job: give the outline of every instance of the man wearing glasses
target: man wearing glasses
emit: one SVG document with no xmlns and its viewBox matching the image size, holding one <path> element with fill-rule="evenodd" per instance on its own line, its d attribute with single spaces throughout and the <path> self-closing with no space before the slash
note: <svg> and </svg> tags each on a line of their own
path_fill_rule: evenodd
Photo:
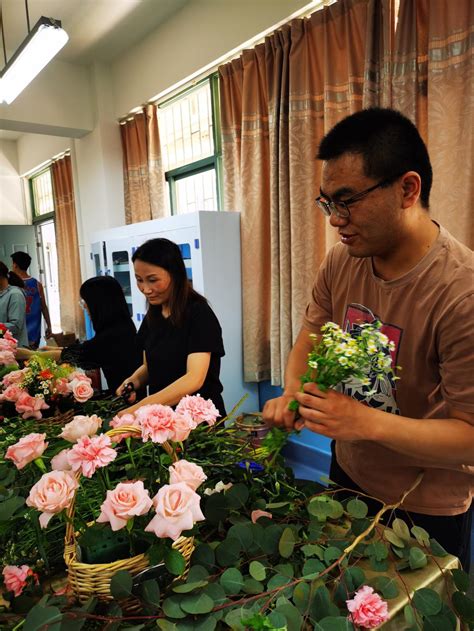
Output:
<svg viewBox="0 0 474 631">
<path fill-rule="evenodd" d="M 472 252 L 431 219 L 428 212 L 432 173 L 428 152 L 416 128 L 409 120 L 395 110 L 373 108 L 353 114 L 336 125 L 322 140 L 317 157 L 323 161 L 320 195 L 315 202 L 338 232 L 341 242 L 331 249 L 318 272 L 300 332 L 288 359 L 283 396 L 268 401 L 263 412 L 266 421 L 289 429 L 304 427 L 334 439 L 330 478 L 341 486 L 363 491 L 387 503 L 396 502 L 423 470 L 424 476 L 418 487 L 406 498 L 400 516 L 407 510 L 413 522 L 423 527 L 450 552 L 460 557 L 465 569 L 470 565 L 471 500 L 474 487 L 474 270 Z M 320 391 L 315 384 L 306 384 L 300 394 L 300 376 L 305 372 L 307 356 L 312 347 L 309 333 L 318 333 L 325 322 L 334 321 L 350 332 L 356 331 L 359 323 L 380 319 L 383 331 L 395 344 L 393 364 L 402 366 L 399 382 L 380 382 L 369 397 L 356 380 L 343 384 L 340 390 Z M 298 421 L 287 405 L 294 397 L 300 404 Z"/>
</svg>

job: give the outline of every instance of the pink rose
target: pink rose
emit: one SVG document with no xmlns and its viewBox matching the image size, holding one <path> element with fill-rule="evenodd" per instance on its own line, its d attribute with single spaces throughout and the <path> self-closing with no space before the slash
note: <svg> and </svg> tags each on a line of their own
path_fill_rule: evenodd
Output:
<svg viewBox="0 0 474 631">
<path fill-rule="evenodd" d="M 178 461 L 169 467 L 170 475 L 170 484 L 175 484 L 181 482 L 183 482 L 195 491 L 207 478 L 203 470 L 200 466 L 182 459 Z"/>
<path fill-rule="evenodd" d="M 20 396 L 24 391 L 20 387 L 15 384 L 10 384 L 4 391 L 0 396 L 0 400 L 4 400 L 14 402 L 16 402 Z"/>
<path fill-rule="evenodd" d="M 52 470 L 62 471 L 66 471 L 73 470 L 71 466 L 68 459 L 68 455 L 71 450 L 69 449 L 63 449 L 51 459 L 51 466 Z"/>
<path fill-rule="evenodd" d="M 220 415 L 218 410 L 210 399 L 206 400 L 199 395 L 187 395 L 181 399 L 176 408 L 176 413 L 180 415 L 186 415 L 190 417 L 195 424 L 195 427 L 201 423 L 206 422 L 212 426 Z"/>
<path fill-rule="evenodd" d="M 148 532 L 154 532 L 158 538 L 169 537 L 175 541 L 183 531 L 191 529 L 195 522 L 205 520 L 204 516 L 201 511 L 200 506 L 200 496 L 191 489 L 187 484 L 181 482 L 169 485 L 165 485 L 159 489 L 157 495 L 152 499 L 157 513 L 144 530 Z"/>
<path fill-rule="evenodd" d="M 187 439 L 190 433 L 196 426 L 190 417 L 183 415 L 175 414 L 173 425 L 173 433 L 169 440 L 175 441 L 179 441 L 181 442 Z"/>
<path fill-rule="evenodd" d="M 62 431 L 59 436 L 72 443 L 77 442 L 78 439 L 84 436 L 90 436 L 95 435 L 102 424 L 102 419 L 95 415 L 85 416 L 82 415 L 74 416 L 73 420 L 65 425 L 62 429 Z"/>
<path fill-rule="evenodd" d="M 372 587 L 365 585 L 355 593 L 354 598 L 346 601 L 347 608 L 350 613 L 349 618 L 356 626 L 368 629 L 372 629 L 379 626 L 388 620 L 388 607 L 386 602 L 375 592 Z"/>
<path fill-rule="evenodd" d="M 266 511 L 260 510 L 253 510 L 251 513 L 251 519 L 253 523 L 257 522 L 259 518 L 264 517 L 268 517 L 266 518 L 272 519 L 272 514 Z"/>
<path fill-rule="evenodd" d="M 61 395 L 65 396 L 69 394 L 68 379 L 65 377 L 61 377 L 55 380 L 53 388 L 57 391 L 56 392 Z"/>
<path fill-rule="evenodd" d="M 25 391 L 23 391 L 15 402 L 15 407 L 17 412 L 22 413 L 22 419 L 33 418 L 37 420 L 42 418 L 41 410 L 45 409 L 49 409 L 49 405 L 47 405 L 42 397 L 38 396 L 32 397 Z"/>
<path fill-rule="evenodd" d="M 46 527 L 53 515 L 59 513 L 64 509 L 69 507 L 74 498 L 74 494 L 79 485 L 74 475 L 66 471 L 53 471 L 43 475 L 37 483 L 33 486 L 27 499 L 26 504 L 42 512 L 39 521 L 42 528 Z"/>
<path fill-rule="evenodd" d="M 3 377 L 3 384 L 7 386 L 13 384 L 17 384 L 21 382 L 23 380 L 25 372 L 25 368 L 21 370 L 17 370 L 9 372 L 8 374 Z"/>
<path fill-rule="evenodd" d="M 5 366 L 9 365 L 16 364 L 15 356 L 13 351 L 9 349 L 3 349 L 5 350 L 0 349 L 0 365 L 5 365 Z"/>
<path fill-rule="evenodd" d="M 162 444 L 172 437 L 175 415 L 171 407 L 158 404 L 140 406 L 135 414 L 137 420 L 142 431 L 143 443 L 150 439 L 154 442 Z"/>
<path fill-rule="evenodd" d="M 85 372 L 79 369 L 76 369 L 68 375 L 69 382 L 70 381 L 74 381 L 74 380 L 87 382 L 91 384 L 91 381 L 89 377 L 85 374 Z"/>
<path fill-rule="evenodd" d="M 88 382 L 82 379 L 75 379 L 69 382 L 68 386 L 74 397 L 77 402 L 83 403 L 90 399 L 94 392 L 89 378 L 87 378 Z"/>
<path fill-rule="evenodd" d="M 16 346 L 18 342 L 19 341 L 15 338 L 14 337 L 10 330 L 6 330 L 4 334 L 3 338 L 11 343 L 11 344 Z"/>
<path fill-rule="evenodd" d="M 96 522 L 109 522 L 113 531 L 120 530 L 126 526 L 128 520 L 134 517 L 148 513 L 153 504 L 148 492 L 145 488 L 141 480 L 136 482 L 131 482 L 119 483 L 113 491 L 107 491 L 107 496 L 101 507 L 101 513 Z"/>
<path fill-rule="evenodd" d="M 114 428 L 125 427 L 139 427 L 139 423 L 134 414 L 127 413 L 120 416 L 115 416 L 110 423 L 110 427 Z M 124 439 L 133 435 L 129 432 L 125 432 L 118 435 L 113 436 L 112 441 L 115 443 L 119 443 Z"/>
<path fill-rule="evenodd" d="M 37 458 L 41 457 L 43 453 L 48 445 L 45 441 L 46 434 L 31 433 L 23 437 L 16 443 L 8 448 L 4 458 L 11 459 L 17 468 L 21 469 Z"/>
<path fill-rule="evenodd" d="M 102 433 L 101 435 L 91 437 L 85 436 L 79 439 L 76 444 L 72 447 L 68 455 L 68 460 L 73 470 L 77 472 L 80 468 L 85 477 L 91 478 L 97 468 L 106 466 L 116 458 L 117 452 L 111 448 L 111 438 Z"/>
<path fill-rule="evenodd" d="M 13 592 L 14 596 L 16 597 L 20 595 L 27 584 L 27 577 L 33 574 L 28 565 L 16 566 L 8 565 L 4 567 L 2 572 L 4 579 L 4 583 L 7 590 Z"/>
</svg>

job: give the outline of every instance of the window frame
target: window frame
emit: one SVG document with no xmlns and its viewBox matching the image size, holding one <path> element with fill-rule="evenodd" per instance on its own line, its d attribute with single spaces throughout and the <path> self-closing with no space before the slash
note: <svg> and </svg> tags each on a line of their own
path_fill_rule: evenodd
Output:
<svg viewBox="0 0 474 631">
<path fill-rule="evenodd" d="M 178 215 L 176 187 L 176 182 L 191 176 L 197 175 L 203 172 L 214 169 L 216 176 L 216 194 L 217 208 L 215 212 L 223 211 L 223 188 L 222 155 L 221 128 L 219 96 L 219 76 L 217 72 L 203 78 L 199 81 L 180 92 L 169 99 L 157 104 L 158 109 L 177 101 L 181 99 L 192 91 L 197 89 L 204 83 L 209 83 L 210 90 L 212 123 L 213 133 L 214 153 L 209 156 L 165 172 L 165 178 L 169 185 L 169 193 L 170 211 L 172 216 Z"/>
<path fill-rule="evenodd" d="M 53 188 L 53 183 L 51 170 L 51 166 L 49 165 L 38 171 L 28 177 L 28 183 L 30 196 L 30 200 L 32 212 L 32 221 L 33 225 L 36 224 L 41 223 L 46 220 L 55 219 L 55 213 L 56 211 L 54 199 L 54 193 L 52 197 L 52 202 L 54 210 L 48 213 L 42 214 L 38 214 L 37 209 L 37 202 L 34 189 L 33 182 L 35 179 L 42 175 L 46 172 L 50 172 L 51 184 Z"/>
</svg>

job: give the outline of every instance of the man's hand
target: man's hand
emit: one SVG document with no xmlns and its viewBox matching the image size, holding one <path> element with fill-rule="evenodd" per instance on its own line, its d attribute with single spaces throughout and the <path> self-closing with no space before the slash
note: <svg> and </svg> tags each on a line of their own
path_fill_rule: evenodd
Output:
<svg viewBox="0 0 474 631">
<path fill-rule="evenodd" d="M 324 435 L 336 440 L 351 441 L 376 439 L 377 411 L 355 400 L 348 396 L 331 389 L 325 392 L 321 391 L 315 383 L 306 383 L 304 387 L 304 392 L 295 394 L 296 400 L 300 403 L 299 412 L 306 428 L 316 433 Z"/>
<path fill-rule="evenodd" d="M 279 427 L 288 431 L 292 431 L 295 427 L 296 413 L 288 409 L 289 402 L 293 400 L 293 396 L 288 395 L 284 395 L 267 401 L 263 409 L 262 416 L 265 423 Z"/>
</svg>

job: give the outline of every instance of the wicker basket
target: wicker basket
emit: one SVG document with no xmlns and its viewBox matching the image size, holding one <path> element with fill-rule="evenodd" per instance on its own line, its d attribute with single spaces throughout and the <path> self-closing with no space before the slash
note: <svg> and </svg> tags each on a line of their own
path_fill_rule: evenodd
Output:
<svg viewBox="0 0 474 631">
<path fill-rule="evenodd" d="M 64 412 L 58 412 L 52 416 L 44 417 L 36 421 L 37 429 L 38 432 L 46 432 L 48 436 L 56 435 L 62 427 L 74 419 L 75 413 L 75 409 L 71 409 Z"/>
<path fill-rule="evenodd" d="M 83 563 L 77 560 L 76 534 L 73 525 L 72 520 L 74 513 L 74 501 L 67 511 L 68 522 L 66 528 L 64 558 L 68 572 L 68 580 L 74 594 L 81 603 L 86 602 L 91 596 L 103 601 L 109 601 L 113 599 L 110 590 L 110 582 L 115 573 L 121 570 L 126 570 L 135 576 L 150 566 L 147 554 L 140 554 L 133 557 L 108 563 L 95 564 Z M 180 552 L 186 560 L 187 568 L 194 548 L 194 539 L 189 537 L 179 537 L 171 546 Z M 106 434 L 112 438 L 126 432 L 141 437 L 141 431 L 136 427 L 124 426 L 109 430 Z M 132 598 L 120 604 L 123 608 L 130 612 L 137 609 L 142 605 Z M 165 442 L 162 446 L 168 454 L 177 459 L 169 443 Z"/>
</svg>

